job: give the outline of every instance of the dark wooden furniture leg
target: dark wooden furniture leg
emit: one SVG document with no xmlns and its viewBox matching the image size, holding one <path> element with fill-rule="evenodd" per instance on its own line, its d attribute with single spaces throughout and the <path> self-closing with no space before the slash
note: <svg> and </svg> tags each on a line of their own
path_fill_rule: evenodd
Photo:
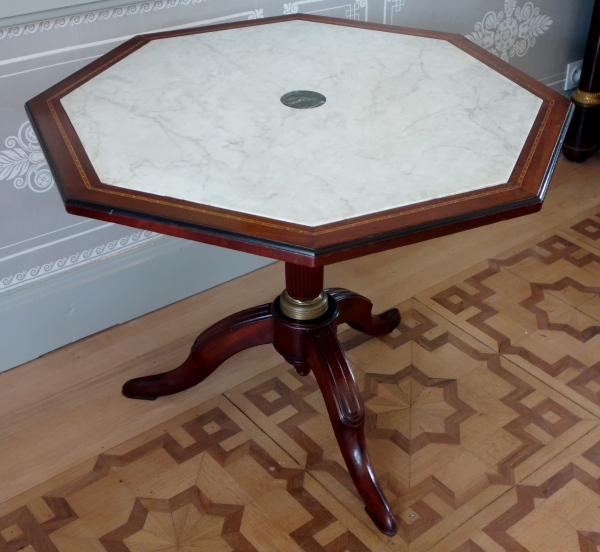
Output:
<svg viewBox="0 0 600 552">
<path fill-rule="evenodd" d="M 394 535 L 396 531 L 396 521 L 386 498 L 378 484 L 368 453 L 364 431 L 365 412 L 360 392 L 336 335 L 334 323 L 321 328 L 309 331 L 307 342 L 307 360 L 315 375 L 325 402 L 338 444 L 351 477 L 366 507 L 366 511 L 380 530 L 388 535 Z"/>
<path fill-rule="evenodd" d="M 372 304 L 365 298 L 346 290 L 335 289 L 328 293 L 328 311 L 318 318 L 310 321 L 295 321 L 282 314 L 279 297 L 273 304 L 273 313 L 275 321 L 274 336 L 274 347 L 302 375 L 307 375 L 312 369 L 322 394 L 339 446 L 351 477 L 368 513 L 381 531 L 389 535 L 396 534 L 396 521 L 386 498 L 377 482 L 367 449 L 364 430 L 365 413 L 361 396 L 350 367 L 336 336 L 338 322 L 342 320 L 340 305 L 346 317 L 354 314 L 357 324 L 369 332 L 380 334 L 392 331 L 399 324 L 400 317 L 397 310 L 393 309 L 382 316 L 371 316 Z"/>
<path fill-rule="evenodd" d="M 372 304 L 368 299 L 348 290 L 337 288 L 323 290 L 323 268 L 309 268 L 286 264 L 286 291 L 271 304 L 249 309 L 225 318 L 202 333 L 195 342 L 188 358 L 181 366 L 165 373 L 133 379 L 124 384 L 123 393 L 126 397 L 150 400 L 187 389 L 201 382 L 223 362 L 236 353 L 256 345 L 272 343 L 276 350 L 302 375 L 306 375 L 312 370 L 320 387 L 339 446 L 351 477 L 368 513 L 381 531 L 389 535 L 396 534 L 396 521 L 386 498 L 377 482 L 367 449 L 364 429 L 365 411 L 360 392 L 336 334 L 338 323 L 346 322 L 352 327 L 370 335 L 379 335 L 391 332 L 400 323 L 400 314 L 396 308 L 379 315 L 372 316 Z M 285 301 L 298 318 L 292 318 L 285 313 Z M 302 319 L 307 312 L 309 319 Z"/>
<path fill-rule="evenodd" d="M 122 391 L 126 397 L 140 399 L 153 400 L 157 397 L 176 393 L 188 389 L 204 380 L 223 362 L 240 351 L 256 346 L 273 342 L 273 320 L 271 312 L 271 305 L 267 304 L 242 311 L 226 318 L 215 324 L 200 334 L 196 340 L 186 361 L 177 368 L 164 373 L 133 379 L 124 384 Z"/>
<path fill-rule="evenodd" d="M 588 159 L 596 150 L 600 141 L 600 5 L 600 0 L 596 0 L 583 63 L 581 79 L 578 88 L 573 94 L 572 99 L 575 105 L 574 113 L 563 146 L 563 152 L 566 158 L 575 162 L 582 162 Z"/>
<path fill-rule="evenodd" d="M 400 314 L 398 309 L 394 308 L 377 315 L 372 315 L 372 309 L 373 305 L 369 299 L 354 292 L 340 288 L 330 288 L 326 290 L 328 294 L 336 300 L 339 309 L 338 324 L 347 323 L 351 327 L 361 332 L 373 336 L 388 334 L 400 324 Z"/>
</svg>

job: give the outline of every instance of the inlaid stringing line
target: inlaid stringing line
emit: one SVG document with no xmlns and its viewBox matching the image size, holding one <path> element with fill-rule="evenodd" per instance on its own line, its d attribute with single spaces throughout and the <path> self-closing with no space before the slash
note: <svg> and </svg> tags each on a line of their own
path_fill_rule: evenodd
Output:
<svg viewBox="0 0 600 552">
<path fill-rule="evenodd" d="M 234 215 L 223 213 L 211 209 L 183 205 L 164 200 L 153 199 L 140 196 L 130 193 L 126 193 L 93 186 L 85 171 L 54 107 L 53 100 L 61 98 L 82 82 L 90 79 L 110 66 L 116 63 L 133 51 L 142 47 L 146 42 L 135 44 L 118 55 L 103 64 L 90 73 L 67 86 L 59 91 L 47 100 L 48 107 L 86 188 L 90 190 L 152 203 L 191 211 L 227 219 L 245 222 L 254 225 L 286 230 L 290 232 L 306 235 L 322 235 L 385 220 L 389 220 L 439 207 L 458 204 L 468 200 L 476 199 L 510 191 L 520 188 L 524 180 L 534 156 L 549 118 L 555 102 L 550 102 L 544 118 L 517 183 L 509 183 L 500 189 L 478 193 L 467 197 L 452 199 L 426 206 L 405 210 L 399 213 L 384 215 L 319 231 L 308 231 L 282 224 L 271 223 Z"/>
<path fill-rule="evenodd" d="M 550 116 L 550 114 L 553 109 L 555 102 L 551 101 L 550 103 L 544 119 L 529 154 L 524 168 L 518 181 L 519 188 L 520 187 L 524 179 L 532 160 L 536 150 L 541 138 L 542 133 L 545 128 Z"/>
</svg>

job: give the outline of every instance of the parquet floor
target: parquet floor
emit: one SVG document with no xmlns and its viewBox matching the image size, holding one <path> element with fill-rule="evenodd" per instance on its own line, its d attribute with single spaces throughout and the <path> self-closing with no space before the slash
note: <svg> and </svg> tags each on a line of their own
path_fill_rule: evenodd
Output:
<svg viewBox="0 0 600 552">
<path fill-rule="evenodd" d="M 375 531 L 350 481 L 327 418 L 325 406 L 313 376 L 301 377 L 267 347 L 241 353 L 214 375 L 204 388 L 143 404 L 112 396 L 126 377 L 167 369 L 194 338 L 165 331 L 170 316 L 193 311 L 199 304 L 196 297 L 143 318 L 155 321 L 149 329 L 137 320 L 13 370 L 1 378 L 27 405 L 0 417 L 0 499 L 0 552 L 224 552 L 228 551 L 327 552 L 407 551 L 428 552 L 600 552 L 600 189 L 576 200 L 570 194 L 599 189 L 599 157 L 583 167 L 562 163 L 548 200 L 549 212 L 531 217 L 530 227 L 507 240 L 497 238 L 492 248 L 493 230 L 479 230 L 414 248 L 403 255 L 428 255 L 441 264 L 453 248 L 466 251 L 460 260 L 447 260 L 454 274 L 394 276 L 405 257 L 397 257 L 392 272 L 378 280 L 373 274 L 393 253 L 331 269 L 344 285 L 368 295 L 367 279 L 382 308 L 393 306 L 384 299 L 397 299 L 403 322 L 389 337 L 369 338 L 345 326 L 339 332 L 366 404 L 368 444 L 376 473 L 398 519 L 399 533 L 391 539 Z M 69 388 L 78 400 L 63 396 L 66 411 L 57 418 L 51 396 L 28 386 L 27 379 L 53 368 L 64 386 L 68 376 L 57 368 L 61 358 L 72 370 L 91 358 L 95 370 L 108 359 L 120 368 L 96 377 L 91 372 Z M 217 302 L 204 316 L 216 319 L 222 292 L 241 308 L 238 292 L 257 285 L 249 303 L 280 288 L 281 266 L 272 266 L 200 295 Z M 22 433 L 28 426 L 36 436 L 33 419 L 47 431 L 41 445 Z M 523 222 L 509 221 L 497 231 L 502 236 L 524 229 Z M 29 450 L 36 459 L 39 471 L 26 459 Z M 185 327 L 199 320 L 185 313 Z M 470 247 L 481 242 L 479 259 Z M 564 208 L 570 197 L 580 207 Z"/>
</svg>

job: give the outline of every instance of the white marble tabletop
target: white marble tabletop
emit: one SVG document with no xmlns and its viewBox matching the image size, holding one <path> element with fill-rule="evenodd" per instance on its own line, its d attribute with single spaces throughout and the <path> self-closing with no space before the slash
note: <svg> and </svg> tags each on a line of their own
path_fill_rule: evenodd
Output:
<svg viewBox="0 0 600 552">
<path fill-rule="evenodd" d="M 99 177 L 106 184 L 291 222 L 313 226 L 501 184 L 509 178 L 543 101 L 446 41 L 305 21 L 291 21 L 152 41 L 61 99 Z M 279 97 L 294 90 L 311 90 L 326 96 L 326 103 L 314 109 L 294 109 L 283 105 Z"/>
</svg>

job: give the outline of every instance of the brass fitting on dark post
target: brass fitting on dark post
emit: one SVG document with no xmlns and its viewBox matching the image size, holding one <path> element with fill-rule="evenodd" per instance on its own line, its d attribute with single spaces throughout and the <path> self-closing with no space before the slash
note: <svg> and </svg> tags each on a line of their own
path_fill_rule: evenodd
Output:
<svg viewBox="0 0 600 552">
<path fill-rule="evenodd" d="M 572 96 L 572 100 L 575 105 L 573 116 L 563 146 L 563 152 L 566 158 L 574 162 L 583 162 L 593 155 L 600 143 L 600 0 L 596 0 L 585 53 L 579 86 Z"/>
<path fill-rule="evenodd" d="M 328 308 L 328 298 L 326 292 L 322 291 L 317 297 L 311 300 L 305 301 L 295 299 L 290 296 L 287 290 L 284 290 L 280 296 L 279 305 L 283 314 L 294 320 L 305 321 L 316 319 L 325 314 Z"/>
</svg>

